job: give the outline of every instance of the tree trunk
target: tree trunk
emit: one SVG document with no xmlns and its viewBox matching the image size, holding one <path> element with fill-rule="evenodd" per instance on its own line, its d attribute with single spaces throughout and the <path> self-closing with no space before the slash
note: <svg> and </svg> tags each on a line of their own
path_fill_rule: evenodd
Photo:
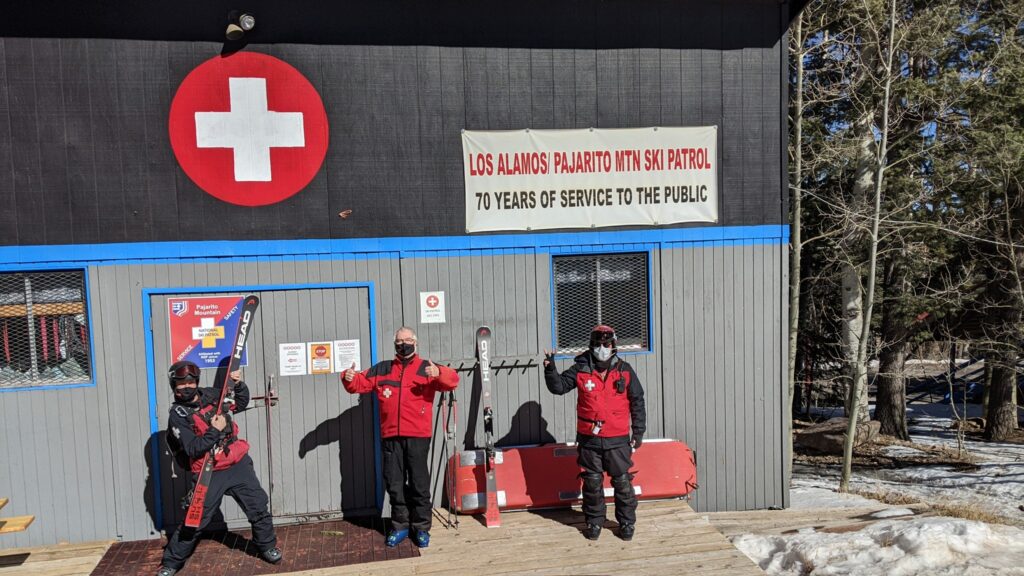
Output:
<svg viewBox="0 0 1024 576">
<path fill-rule="evenodd" d="M 1010 346 L 1003 344 L 989 357 L 993 360 L 989 405 L 986 419 L 985 438 L 994 441 L 1005 441 L 1017 427 L 1016 406 L 1012 403 L 1013 397 L 1013 389 L 1016 384 L 1016 370 L 1017 352 Z"/>
<path fill-rule="evenodd" d="M 793 50 L 796 61 L 796 81 L 793 120 L 793 159 L 794 165 L 791 189 L 792 206 L 791 225 L 791 245 L 789 291 L 788 387 L 790 405 L 786 417 L 788 434 L 787 439 L 789 457 L 787 461 L 787 470 L 791 472 L 793 451 L 792 418 L 799 404 L 795 391 L 796 361 L 798 344 L 800 301 L 802 238 L 801 226 L 802 210 L 801 206 L 802 166 L 802 149 L 803 87 L 804 58 L 802 25 L 804 16 L 802 12 L 798 17 L 793 34 Z"/>
<path fill-rule="evenodd" d="M 910 349 L 907 324 L 897 305 L 900 298 L 909 291 L 901 266 L 905 257 L 905 251 L 901 249 L 899 254 L 887 259 L 883 276 L 883 291 L 886 295 L 881 304 L 881 346 L 879 352 L 879 366 L 877 379 L 877 392 L 874 418 L 880 422 L 880 432 L 905 440 L 909 440 L 906 415 L 906 380 L 904 372 L 906 357 Z"/>
<path fill-rule="evenodd" d="M 875 417 L 880 423 L 880 433 L 894 436 L 903 440 L 909 440 L 906 413 L 906 380 L 904 374 L 904 366 L 909 345 L 903 341 L 886 347 L 880 355 Z"/>
<path fill-rule="evenodd" d="M 858 351 L 863 329 L 863 314 L 861 281 L 859 271 L 853 265 L 844 264 L 842 283 L 844 317 L 843 326 L 843 339 L 848 368 L 848 385 L 844 407 L 847 417 L 854 413 L 853 406 L 855 402 L 859 405 L 857 420 L 863 422 L 867 421 L 869 417 L 867 407 L 866 367 L 859 365 Z M 857 397 L 852 396 L 856 393 Z"/>
</svg>

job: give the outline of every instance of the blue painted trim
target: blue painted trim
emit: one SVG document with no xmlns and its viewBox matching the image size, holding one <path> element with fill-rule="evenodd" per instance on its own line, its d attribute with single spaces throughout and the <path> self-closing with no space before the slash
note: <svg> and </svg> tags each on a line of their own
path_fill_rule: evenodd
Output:
<svg viewBox="0 0 1024 576">
<path fill-rule="evenodd" d="M 383 511 L 384 490 L 382 476 L 382 461 L 381 432 L 378 400 L 376 394 L 371 394 L 372 424 L 374 447 L 375 493 L 375 499 L 378 511 Z M 378 351 L 376 321 L 377 307 L 375 290 L 373 283 L 369 283 L 369 295 L 370 343 L 370 366 L 377 364 Z"/>
<path fill-rule="evenodd" d="M 653 252 L 655 248 L 665 248 L 665 246 L 646 245 L 633 248 L 628 246 L 590 246 L 562 247 L 549 253 L 549 270 L 551 271 L 549 281 L 549 293 L 551 297 L 551 307 L 552 329 L 551 350 L 557 350 L 557 314 L 554 284 L 554 258 L 558 256 L 566 256 L 574 254 L 596 254 L 605 255 L 646 253 L 648 280 L 648 348 L 644 350 L 632 351 L 621 351 L 616 354 L 620 356 L 637 356 L 653 354 L 655 349 L 655 332 L 653 286 Z M 573 359 L 579 354 L 555 354 L 555 360 Z"/>
<path fill-rule="evenodd" d="M 94 344 L 95 340 L 93 332 L 92 311 L 90 296 L 90 289 L 88 269 L 80 265 L 74 266 L 69 266 L 65 264 L 55 264 L 50 266 L 34 267 L 29 271 L 81 271 L 83 275 L 83 302 L 85 307 L 88 330 L 89 346 L 89 378 L 88 382 L 82 382 L 9 388 L 0 388 L 0 393 L 52 390 L 62 390 L 85 387 L 95 387 L 97 382 L 96 375 L 96 358 Z M 4 265 L 0 264 L 0 272 L 11 272 L 16 271 L 7 269 Z M 17 270 L 22 272 L 27 270 Z"/>
<path fill-rule="evenodd" d="M 554 267 L 554 253 L 549 253 L 549 287 L 550 303 L 551 325 L 551 337 L 549 350 L 556 353 L 558 348 L 557 331 L 557 319 L 556 294 L 554 284 L 554 278 L 555 274 Z M 555 359 L 566 356 L 556 354 Z"/>
<path fill-rule="evenodd" d="M 197 294 L 231 292 L 244 292 L 244 293 L 333 288 L 367 288 L 370 301 L 370 337 L 371 365 L 375 360 L 377 352 L 375 291 L 373 282 L 344 282 L 340 283 L 316 283 L 281 285 L 252 285 L 152 288 L 142 288 L 143 310 L 143 325 L 145 340 L 147 381 L 151 442 L 152 473 L 154 477 L 154 487 L 155 527 L 159 532 L 163 527 L 162 494 L 158 439 L 160 428 L 157 406 L 156 375 L 154 361 L 154 347 L 151 320 L 152 315 L 151 300 L 152 295 L 185 294 Z M 375 415 L 376 443 L 375 464 L 377 475 L 376 493 L 378 501 L 382 501 L 381 492 L 379 426 Z M 373 412 L 376 416 L 376 404 Z"/>
<path fill-rule="evenodd" d="M 719 226 L 692 228 L 661 228 L 617 231 L 591 231 L 548 233 L 479 235 L 475 236 L 397 237 L 349 239 L 258 240 L 250 241 L 200 241 L 18 246 L 0 246 L 0 266 L 12 268 L 27 264 L 60 263 L 64 265 L 111 264 L 132 260 L 138 263 L 187 261 L 192 262 L 199 258 L 279 258 L 284 260 L 309 259 L 316 257 L 335 259 L 399 258 L 403 254 L 423 252 L 433 256 L 440 250 L 535 249 L 556 246 L 576 246 L 622 244 L 649 244 L 719 240 L 749 240 L 759 243 L 789 242 L 789 226 L 785 224 L 753 226 Z"/>
<path fill-rule="evenodd" d="M 653 273 L 654 247 L 650 247 L 647 252 L 648 288 L 648 345 L 647 350 L 634 353 L 635 355 L 648 354 L 653 354 L 655 349 L 656 342 L 655 338 L 656 330 L 654 311 Z M 631 355 L 627 351 L 621 355 Z"/>
<path fill-rule="evenodd" d="M 163 527 L 162 489 L 159 454 L 159 421 L 157 413 L 157 404 L 154 355 L 154 346 L 151 320 L 152 316 L 151 303 L 151 298 L 147 290 L 143 289 L 142 293 L 143 313 L 143 326 L 145 345 L 147 380 L 148 407 L 150 420 L 151 468 L 154 491 L 153 495 L 155 528 L 159 532 Z"/>
</svg>

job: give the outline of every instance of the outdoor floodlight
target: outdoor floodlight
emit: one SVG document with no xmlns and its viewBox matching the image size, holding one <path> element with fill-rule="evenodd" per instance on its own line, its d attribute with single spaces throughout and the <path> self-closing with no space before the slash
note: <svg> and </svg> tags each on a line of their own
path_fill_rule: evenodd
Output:
<svg viewBox="0 0 1024 576">
<path fill-rule="evenodd" d="M 233 14 L 229 18 L 229 23 L 226 29 L 225 35 L 228 40 L 235 41 L 239 40 L 244 36 L 245 32 L 251 31 L 255 26 L 255 17 L 251 14 L 245 13 L 241 13 L 236 19 Z"/>
</svg>

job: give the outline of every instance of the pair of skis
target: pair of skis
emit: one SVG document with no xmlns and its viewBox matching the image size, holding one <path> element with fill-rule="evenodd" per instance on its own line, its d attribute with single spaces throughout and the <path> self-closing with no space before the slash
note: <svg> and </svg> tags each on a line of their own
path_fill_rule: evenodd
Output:
<svg viewBox="0 0 1024 576">
<path fill-rule="evenodd" d="M 500 514 L 498 504 L 498 492 L 496 474 L 493 407 L 493 403 L 491 391 L 492 383 L 490 362 L 492 345 L 492 333 L 490 327 L 484 326 L 477 329 L 476 336 L 478 366 L 482 395 L 482 407 L 485 437 L 485 455 L 486 495 L 485 526 L 489 528 L 501 526 Z"/>
<path fill-rule="evenodd" d="M 215 415 L 219 415 L 223 413 L 224 402 L 229 390 L 233 388 L 231 381 L 230 374 L 239 369 L 247 338 L 250 332 L 250 327 L 256 311 L 259 305 L 259 298 L 253 294 L 244 298 L 235 336 L 232 351 L 223 380 L 222 387 Z M 192 528 L 198 528 L 201 523 L 205 508 L 205 501 L 215 465 L 215 452 L 221 448 L 218 442 L 203 458 L 201 469 L 192 492 L 188 509 L 185 520 L 185 526 Z"/>
</svg>

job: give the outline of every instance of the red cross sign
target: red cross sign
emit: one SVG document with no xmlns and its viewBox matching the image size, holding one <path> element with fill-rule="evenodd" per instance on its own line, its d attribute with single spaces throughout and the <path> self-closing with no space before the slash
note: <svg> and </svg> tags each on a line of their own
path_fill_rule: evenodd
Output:
<svg viewBox="0 0 1024 576">
<path fill-rule="evenodd" d="M 439 299 L 435 295 L 431 295 L 426 299 L 426 303 L 429 308 L 436 308 L 439 303 Z"/>
<path fill-rule="evenodd" d="M 272 56 L 250 52 L 239 52 L 226 57 L 214 57 L 195 68 L 182 82 L 171 104 L 169 120 L 169 132 L 172 149 L 183 170 L 196 185 L 219 200 L 243 206 L 261 206 L 281 202 L 305 188 L 319 171 L 326 154 L 329 136 L 327 117 L 321 98 L 310 82 L 292 66 Z"/>
</svg>

